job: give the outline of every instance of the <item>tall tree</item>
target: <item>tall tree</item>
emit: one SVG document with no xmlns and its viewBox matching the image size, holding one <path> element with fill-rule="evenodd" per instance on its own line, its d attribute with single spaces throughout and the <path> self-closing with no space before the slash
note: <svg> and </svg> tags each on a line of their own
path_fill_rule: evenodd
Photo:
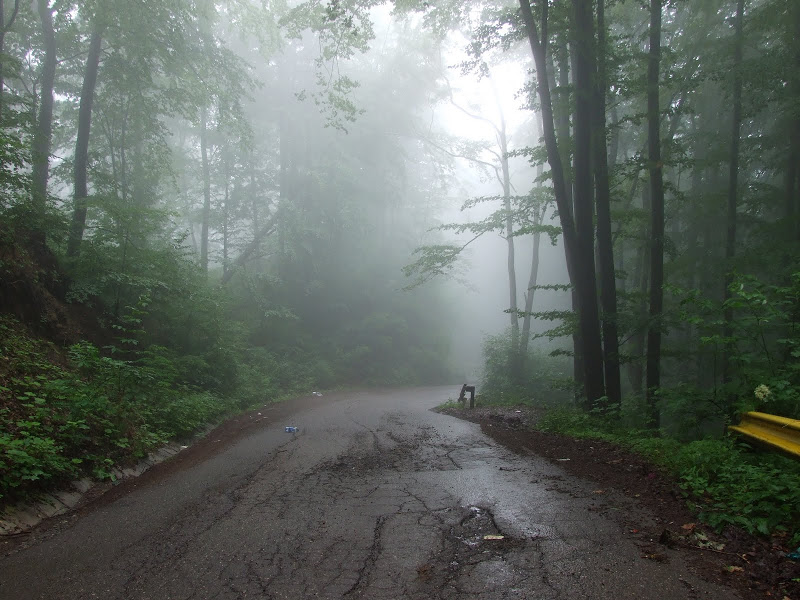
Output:
<svg viewBox="0 0 800 600">
<path fill-rule="evenodd" d="M 732 126 L 729 164 L 726 221 L 726 242 L 725 246 L 726 270 L 723 297 L 726 302 L 731 299 L 731 292 L 730 288 L 733 283 L 733 260 L 736 254 L 736 244 L 738 192 L 740 135 L 742 114 L 742 84 L 743 24 L 744 0 L 738 0 L 735 18 L 733 72 L 732 109 Z M 724 312 L 723 337 L 727 340 L 733 336 L 733 308 L 727 303 Z M 723 354 L 722 375 L 723 382 L 730 383 L 732 376 L 729 355 L 727 351 Z"/>
<path fill-rule="evenodd" d="M 42 66 L 38 118 L 33 143 L 32 190 L 34 213 L 37 218 L 41 218 L 45 211 L 49 176 L 49 162 L 51 150 L 53 121 L 54 87 L 57 57 L 55 34 L 53 24 L 53 13 L 48 0 L 37 0 L 37 6 L 40 19 L 45 51 Z M 44 232 L 39 224 L 38 229 L 43 241 Z"/>
<path fill-rule="evenodd" d="M 531 261 L 528 284 L 525 294 L 525 305 L 520 345 L 520 352 L 523 357 L 527 356 L 530 339 L 532 313 L 535 293 L 538 282 L 538 277 L 540 258 L 540 246 L 542 229 L 547 213 L 547 203 L 534 199 L 534 204 L 532 220 L 533 233 Z M 537 141 L 541 138 L 541 116 L 537 114 L 534 118 L 537 133 L 536 137 Z M 536 178 L 538 182 L 541 178 L 543 173 L 543 165 L 540 161 L 536 169 Z M 538 187 L 531 192 L 531 196 L 542 192 L 543 187 Z"/>
<path fill-rule="evenodd" d="M 5 35 L 9 32 L 15 21 L 19 12 L 20 0 L 15 0 L 11 14 L 7 21 L 5 15 L 5 4 L 4 0 L 0 0 L 0 123 L 2 123 L 3 98 L 5 85 L 5 75 L 4 71 L 5 63 L 3 60 L 3 55 L 5 52 Z"/>
<path fill-rule="evenodd" d="M 580 334 L 589 336 L 581 339 L 584 377 L 584 395 L 589 405 L 605 395 L 603 376 L 602 351 L 599 336 L 599 324 L 596 302 L 596 289 L 594 283 L 594 261 L 587 265 L 583 264 L 580 257 L 586 254 L 585 248 L 582 255 L 572 208 L 569 204 L 563 165 L 556 137 L 547 65 L 547 2 L 541 3 L 542 34 L 540 39 L 539 28 L 533 14 L 529 0 L 520 0 L 520 6 L 536 69 L 537 87 L 540 102 L 545 144 L 553 182 L 553 189 L 560 220 L 570 281 L 575 289 L 579 304 L 577 308 Z M 585 228 L 585 212 L 581 213 L 581 225 Z M 589 193 L 591 193 L 591 182 L 589 182 Z M 590 243 L 592 235 L 590 227 Z"/>
<path fill-rule="evenodd" d="M 661 382 L 661 354 L 664 270 L 663 260 L 664 254 L 664 199 L 663 166 L 661 155 L 660 126 L 660 72 L 662 5 L 661 0 L 650 0 L 650 17 L 647 86 L 648 158 L 648 164 L 650 179 L 650 277 L 649 300 L 649 326 L 647 340 L 646 379 L 646 391 L 652 424 L 657 428 L 660 426 L 660 412 L 657 406 L 657 392 Z"/>
<path fill-rule="evenodd" d="M 208 123 L 208 109 L 204 104 L 200 110 L 199 137 L 200 141 L 202 177 L 203 201 L 201 216 L 201 232 L 200 265 L 204 272 L 208 272 L 209 256 L 209 238 L 211 211 L 211 170 L 209 154 Z"/>
<path fill-rule="evenodd" d="M 72 224 L 68 241 L 67 256 L 77 256 L 80 250 L 80 246 L 84 233 L 87 212 L 89 144 L 93 105 L 102 47 L 102 28 L 98 23 L 91 33 L 79 105 L 78 124 L 74 161 L 74 206 L 72 218 Z"/>
<path fill-rule="evenodd" d="M 591 164 L 594 84 L 595 73 L 594 38 L 591 0 L 573 0 L 574 32 L 573 36 L 574 56 L 575 111 L 574 128 L 575 147 L 574 154 L 574 194 L 575 222 L 577 238 L 576 253 L 577 279 L 583 284 L 578 286 L 581 338 L 586 371 L 587 400 L 593 401 L 605 396 L 603 373 L 602 347 L 597 298 L 597 286 L 595 269 L 594 242 L 592 168 Z"/>
<path fill-rule="evenodd" d="M 615 267 L 612 234 L 606 121 L 607 71 L 605 9 L 605 0 L 597 0 L 597 42 L 596 67 L 592 100 L 593 114 L 592 156 L 593 160 L 596 200 L 598 261 L 600 285 L 600 296 L 602 309 L 603 353 L 606 394 L 611 404 L 620 404 L 622 395 L 620 373 L 619 346 L 617 320 L 617 300 Z M 591 33 L 580 30 L 578 34 L 582 36 Z"/>
<path fill-rule="evenodd" d="M 800 2 L 790 2 L 790 37 L 791 41 L 790 55 L 791 65 L 789 69 L 789 79 L 788 84 L 789 96 L 789 142 L 788 161 L 785 178 L 786 184 L 784 212 L 788 222 L 788 239 L 789 243 L 800 241 Z"/>
</svg>

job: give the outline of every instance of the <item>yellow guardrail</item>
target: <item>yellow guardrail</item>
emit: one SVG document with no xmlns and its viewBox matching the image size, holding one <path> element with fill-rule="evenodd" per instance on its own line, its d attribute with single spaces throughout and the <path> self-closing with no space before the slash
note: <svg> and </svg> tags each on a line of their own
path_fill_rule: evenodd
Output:
<svg viewBox="0 0 800 600">
<path fill-rule="evenodd" d="M 742 415 L 740 425 L 729 426 L 729 429 L 742 435 L 751 440 L 767 445 L 788 455 L 793 458 L 800 460 L 800 420 L 796 420 L 760 412 L 749 412 Z"/>
</svg>

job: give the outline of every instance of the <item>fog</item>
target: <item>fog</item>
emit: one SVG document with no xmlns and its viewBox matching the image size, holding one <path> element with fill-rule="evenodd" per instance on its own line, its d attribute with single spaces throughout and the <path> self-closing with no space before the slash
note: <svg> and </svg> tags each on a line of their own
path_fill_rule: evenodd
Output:
<svg viewBox="0 0 800 600">
<path fill-rule="evenodd" d="M 780 307 L 791 293 L 797 245 L 798 139 L 793 132 L 798 85 L 787 0 L 758 0 L 745 10 L 732 0 L 714 0 L 700 9 L 631 3 L 505 3 L 308 1 L 285 5 L 244 0 L 193 2 L 42 2 L 6 3 L 0 107 L 4 139 L 2 215 L 15 234 L 52 254 L 68 310 L 88 309 L 131 361 L 142 352 L 164 352 L 176 370 L 170 385 L 239 397 L 243 405 L 261 396 L 343 385 L 391 385 L 468 380 L 528 400 L 543 382 L 568 379 L 584 409 L 604 398 L 617 407 L 626 396 L 651 423 L 659 420 L 659 391 L 694 386 L 709 414 L 732 414 L 733 402 L 716 400 L 721 385 L 740 397 L 776 376 L 774 356 L 786 354 L 785 327 L 794 322 L 786 309 L 748 321 L 734 318 L 754 289 Z"/>
<path fill-rule="evenodd" d="M 341 488 L 341 465 L 362 464 L 365 477 L 409 470 L 452 473 L 451 442 L 424 407 L 441 400 L 440 412 L 488 424 L 519 449 L 557 439 L 528 429 L 617 442 L 655 465 L 619 472 L 622 490 L 642 473 L 658 507 L 676 480 L 712 529 L 733 526 L 769 536 L 786 563 L 763 576 L 774 583 L 786 574 L 798 543 L 797 478 L 797 468 L 757 455 L 731 438 L 729 423 L 747 422 L 768 441 L 797 457 L 800 394 L 800 0 L 499 0 L 395 0 L 385 3 L 357 0 L 5 0 L 0 10 L 0 504 L 28 500 L 65 482 L 108 478 L 170 442 L 183 442 L 223 421 L 232 442 L 259 429 L 281 449 L 253 457 L 253 475 L 334 471 L 325 502 Z M 290 449 L 276 421 L 310 405 L 322 407 L 318 437 L 293 437 Z M 556 442 L 542 456 L 569 456 L 582 477 L 600 463 L 576 460 L 588 445 Z M 480 412 L 445 402 L 465 383 L 475 385 Z M 325 447 L 305 467 L 293 448 Z M 377 564 L 371 524 L 362 567 Z M 688 544 L 700 530 L 691 525 L 673 533 Z M 233 448 L 210 437 L 202 452 Z M 741 531 L 724 539 L 756 548 Z M 650 476 L 663 468 L 671 482 L 655 485 Z M 470 428 L 474 448 L 491 443 Z M 487 542 L 502 554 L 518 544 Z M 447 559 L 440 581 L 454 582 Z M 377 516 L 375 536 L 391 529 Z M 273 459 L 282 465 L 273 472 L 260 466 Z M 479 510 L 496 530 L 489 505 Z M 601 462 L 609 474 L 621 458 Z M 214 488 L 227 508 L 231 494 Z"/>
</svg>

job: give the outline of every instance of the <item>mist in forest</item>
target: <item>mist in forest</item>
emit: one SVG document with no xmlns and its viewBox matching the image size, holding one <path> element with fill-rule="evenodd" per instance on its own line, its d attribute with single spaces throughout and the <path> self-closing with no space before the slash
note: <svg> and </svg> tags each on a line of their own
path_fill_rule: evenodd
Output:
<svg viewBox="0 0 800 600">
<path fill-rule="evenodd" d="M 798 4 L 789 0 L 700 0 L 689 2 L 444 2 L 330 0 L 273 4 L 248 0 L 7 2 L 0 3 L 2 164 L 3 280 L 40 282 L 24 291 L 4 283 L 5 312 L 73 353 L 73 366 L 114 356 L 176 394 L 209 394 L 211 405 L 243 407 L 288 394 L 344 386 L 474 382 L 486 392 L 530 401 L 550 394 L 588 410 L 599 405 L 627 410 L 633 427 L 683 423 L 689 429 L 759 406 L 794 415 L 798 407 L 796 357 L 799 145 Z"/>
</svg>

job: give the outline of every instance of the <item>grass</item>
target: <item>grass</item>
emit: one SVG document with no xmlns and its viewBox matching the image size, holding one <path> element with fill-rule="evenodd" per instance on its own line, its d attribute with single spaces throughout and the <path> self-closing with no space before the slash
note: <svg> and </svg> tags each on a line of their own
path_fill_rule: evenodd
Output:
<svg viewBox="0 0 800 600">
<path fill-rule="evenodd" d="M 701 521 L 721 531 L 726 525 L 737 526 L 752 534 L 785 536 L 793 547 L 800 544 L 800 464 L 781 455 L 757 451 L 730 436 L 685 442 L 669 437 L 655 435 L 652 431 L 623 428 L 618 419 L 608 416 L 589 414 L 572 409 L 554 408 L 547 412 L 537 424 L 538 429 L 579 438 L 599 439 L 614 443 L 644 457 L 649 461 L 677 478 L 689 505 Z"/>
</svg>

